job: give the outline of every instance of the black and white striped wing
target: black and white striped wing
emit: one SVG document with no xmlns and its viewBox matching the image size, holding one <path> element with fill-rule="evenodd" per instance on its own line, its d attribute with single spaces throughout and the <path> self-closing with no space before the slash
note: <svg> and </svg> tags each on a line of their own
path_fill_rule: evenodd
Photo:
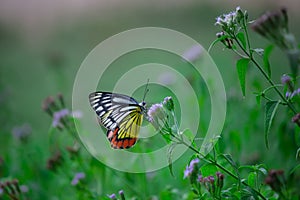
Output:
<svg viewBox="0 0 300 200">
<path fill-rule="evenodd" d="M 131 118 L 130 116 L 134 113 L 142 115 L 143 107 L 139 105 L 137 101 L 131 97 L 130 97 L 126 95 L 107 92 L 94 92 L 89 95 L 89 100 L 92 107 L 95 111 L 102 125 L 109 130 L 113 131 L 122 124 L 123 120 L 126 119 Z"/>
</svg>

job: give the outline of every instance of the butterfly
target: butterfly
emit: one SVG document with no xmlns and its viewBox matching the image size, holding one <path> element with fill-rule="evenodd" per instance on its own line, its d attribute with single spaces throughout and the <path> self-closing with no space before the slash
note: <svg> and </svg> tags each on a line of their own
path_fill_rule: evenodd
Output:
<svg viewBox="0 0 300 200">
<path fill-rule="evenodd" d="M 140 104 L 133 98 L 126 95 L 108 92 L 94 92 L 89 95 L 89 101 L 93 109 L 96 113 L 98 118 L 99 123 L 104 126 L 107 130 L 107 137 L 110 142 L 112 148 L 119 149 L 126 149 L 132 147 L 136 143 L 140 129 L 143 120 L 143 116 L 146 112 L 146 104 L 143 100 Z M 145 93 L 144 96 L 145 99 Z"/>
</svg>

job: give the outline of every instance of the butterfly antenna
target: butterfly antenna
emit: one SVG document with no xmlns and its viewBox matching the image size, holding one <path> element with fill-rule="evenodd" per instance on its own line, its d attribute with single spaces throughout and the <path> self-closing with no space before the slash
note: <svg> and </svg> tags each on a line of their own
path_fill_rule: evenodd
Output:
<svg viewBox="0 0 300 200">
<path fill-rule="evenodd" d="M 144 102 L 146 95 L 149 91 L 148 86 L 149 82 L 149 78 L 148 77 L 147 83 L 145 89 L 144 95 L 143 98 L 143 102 Z"/>
</svg>

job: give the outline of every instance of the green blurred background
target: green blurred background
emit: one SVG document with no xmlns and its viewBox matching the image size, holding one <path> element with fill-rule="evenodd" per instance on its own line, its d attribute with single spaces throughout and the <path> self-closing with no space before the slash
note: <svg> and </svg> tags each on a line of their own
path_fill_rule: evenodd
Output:
<svg viewBox="0 0 300 200">
<path fill-rule="evenodd" d="M 267 10 L 277 9 L 283 6 L 288 9 L 290 28 L 298 40 L 300 35 L 299 20 L 299 12 L 300 2 L 296 0 L 266 1 L 236 1 L 230 0 L 216 1 L 192 0 L 182 1 L 178 0 L 166 1 L 153 0 L 149 1 L 118 0 L 106 1 L 97 1 L 93 0 L 83 1 L 78 0 L 46 1 L 30 0 L 26 1 L 14 0 L 1 0 L 0 5 L 0 120 L 1 124 L 0 133 L 0 155 L 6 162 L 9 174 L 0 174 L 4 176 L 19 178 L 26 183 L 28 178 L 31 182 L 37 174 L 44 187 L 48 187 L 52 184 L 54 192 L 55 183 L 49 174 L 38 173 L 33 170 L 28 175 L 24 175 L 24 167 L 30 168 L 32 163 L 21 164 L 20 155 L 37 157 L 43 153 L 47 155 L 48 150 L 44 142 L 48 140 L 48 131 L 52 121 L 41 108 L 41 103 L 45 97 L 61 93 L 65 96 L 66 102 L 70 107 L 73 83 L 77 71 L 82 61 L 97 44 L 115 34 L 133 28 L 151 26 L 169 28 L 183 33 L 195 39 L 207 49 L 216 36 L 219 28 L 214 26 L 215 18 L 223 13 L 227 13 L 239 6 L 249 12 L 250 19 L 254 19 Z M 228 99 L 228 106 L 226 122 L 220 144 L 223 151 L 232 155 L 240 163 L 264 163 L 272 168 L 280 168 L 289 169 L 292 165 L 294 156 L 293 151 L 287 151 L 291 139 L 279 133 L 271 135 L 272 146 L 268 151 L 264 146 L 263 127 L 263 107 L 256 105 L 255 96 L 251 93 L 267 86 L 256 69 L 249 69 L 246 99 L 242 97 L 235 68 L 235 57 L 228 51 L 223 50 L 223 46 L 218 45 L 212 49 L 211 54 L 223 77 Z M 168 173 L 167 169 L 157 172 L 152 181 L 137 190 L 143 191 L 138 195 L 152 195 L 157 194 L 169 186 L 183 190 L 188 183 L 181 180 L 182 172 L 189 158 L 185 157 L 175 163 L 177 179 L 172 178 Z M 279 83 L 281 74 L 289 72 L 286 58 L 282 57 L 280 50 L 276 49 L 271 56 L 273 67 L 273 79 Z M 12 129 L 27 122 L 32 128 L 31 142 L 29 146 L 23 146 L 12 137 Z M 129 194 L 135 194 L 135 190 L 125 184 L 122 188 L 123 182 L 118 180 L 118 172 L 110 172 L 116 175 L 100 193 L 105 194 L 115 192 L 120 189 L 126 189 Z M 269 43 L 251 32 L 251 37 L 257 47 L 263 47 Z M 45 166 L 47 156 L 42 156 L 32 161 L 41 166 Z M 280 125 L 281 116 L 277 116 L 274 130 L 287 130 Z M 127 175 L 136 180 L 144 179 L 136 175 Z M 49 177 L 50 184 L 46 181 L 43 176 Z M 286 150 L 278 152 L 279 148 Z M 140 181 L 132 182 L 136 184 Z"/>
</svg>

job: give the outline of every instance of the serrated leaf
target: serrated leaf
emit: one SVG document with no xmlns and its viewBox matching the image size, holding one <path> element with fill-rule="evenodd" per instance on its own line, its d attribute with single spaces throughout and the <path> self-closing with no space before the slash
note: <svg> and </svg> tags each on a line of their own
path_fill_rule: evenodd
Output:
<svg viewBox="0 0 300 200">
<path fill-rule="evenodd" d="M 212 164 L 207 164 L 201 167 L 201 173 L 203 177 L 209 176 L 212 175 L 212 176 L 215 175 L 215 174 L 218 170 L 216 166 Z"/>
<path fill-rule="evenodd" d="M 244 58 L 238 60 L 236 65 L 237 69 L 238 76 L 240 83 L 241 88 L 243 96 L 245 96 L 245 88 L 246 74 L 246 70 L 248 65 L 250 61 L 250 59 Z"/>
<path fill-rule="evenodd" d="M 257 173 L 255 172 L 250 172 L 248 176 L 247 182 L 249 183 L 247 184 L 253 188 L 257 187 L 256 186 Z"/>
<path fill-rule="evenodd" d="M 247 45 L 244 33 L 243 32 L 239 32 L 236 36 L 238 38 L 242 45 L 244 49 L 246 49 L 246 45 Z"/>
<path fill-rule="evenodd" d="M 267 148 L 269 148 L 269 144 L 268 137 L 273 120 L 276 112 L 280 103 L 280 101 L 270 101 L 266 103 L 265 116 L 265 143 Z"/>
<path fill-rule="evenodd" d="M 271 70 L 269 60 L 270 55 L 274 47 L 274 45 L 271 45 L 267 46 L 264 50 L 263 59 L 264 65 L 264 67 L 267 72 L 269 79 L 271 76 Z"/>
</svg>

